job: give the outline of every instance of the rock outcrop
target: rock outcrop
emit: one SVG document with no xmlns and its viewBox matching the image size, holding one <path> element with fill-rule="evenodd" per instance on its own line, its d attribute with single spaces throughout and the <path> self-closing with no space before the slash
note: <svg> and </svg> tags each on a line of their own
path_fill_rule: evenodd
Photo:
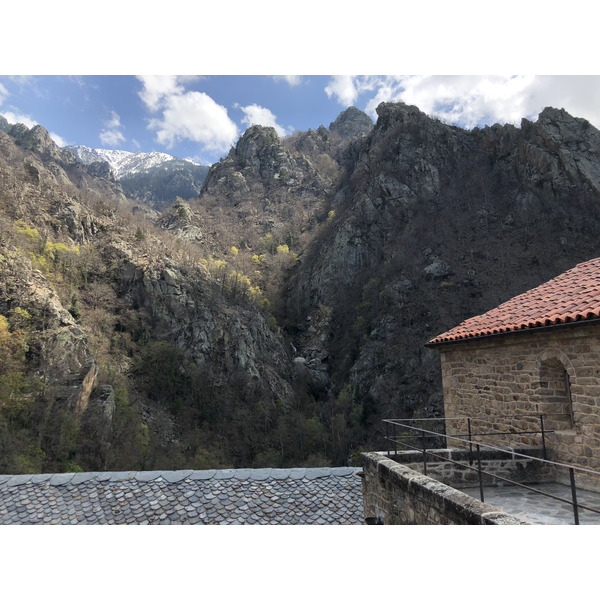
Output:
<svg viewBox="0 0 600 600">
<path fill-rule="evenodd" d="M 600 133 L 585 120 L 573 118 L 563 110 L 545 109 L 536 122 L 523 121 L 521 128 L 497 125 L 469 132 L 429 118 L 415 107 L 399 104 L 383 104 L 378 107 L 378 120 L 372 131 L 351 145 L 346 155 L 349 176 L 332 204 L 337 216 L 313 246 L 311 254 L 298 266 L 297 285 L 291 293 L 303 297 L 306 316 L 324 305 L 332 311 L 330 327 L 320 333 L 324 351 L 329 353 L 328 369 L 338 387 L 349 384 L 386 416 L 431 415 L 442 409 L 437 357 L 423 346 L 434 332 L 443 330 L 553 276 L 576 263 L 600 254 L 600 176 Z"/>
<path fill-rule="evenodd" d="M 96 383 L 98 368 L 90 349 L 87 335 L 63 306 L 58 296 L 41 272 L 33 269 L 30 261 L 5 247 L 0 264 L 0 314 L 9 314 L 15 307 L 23 310 L 32 318 L 29 350 L 31 369 L 39 378 L 43 399 L 49 408 L 58 403 L 65 407 L 79 419 L 87 409 Z"/>
<path fill-rule="evenodd" d="M 178 201 L 162 214 L 128 204 L 117 184 L 99 167 L 87 167 L 63 155 L 44 130 L 0 123 L 0 315 L 20 307 L 33 317 L 26 361 L 30 375 L 44 381 L 43 406 L 60 406 L 90 438 L 78 446 L 56 447 L 73 430 L 50 430 L 42 420 L 36 435 L 48 441 L 43 450 L 65 469 L 76 451 L 95 468 L 129 468 L 128 463 L 157 468 L 287 465 L 290 460 L 345 463 L 359 445 L 379 445 L 378 424 L 381 417 L 434 416 L 442 411 L 438 356 L 424 344 L 438 333 L 600 253 L 600 133 L 586 121 L 547 107 L 536 121 L 466 131 L 431 118 L 412 105 L 381 103 L 376 124 L 355 108 L 347 109 L 331 125 L 280 139 L 273 128 L 252 126 L 223 160 L 212 166 L 197 201 Z M 16 464 L 42 460 L 17 439 Z"/>
<path fill-rule="evenodd" d="M 373 127 L 373 123 L 369 116 L 355 107 L 351 106 L 340 114 L 329 126 L 329 130 L 339 135 L 343 138 L 351 138 L 365 135 L 371 131 Z"/>
</svg>

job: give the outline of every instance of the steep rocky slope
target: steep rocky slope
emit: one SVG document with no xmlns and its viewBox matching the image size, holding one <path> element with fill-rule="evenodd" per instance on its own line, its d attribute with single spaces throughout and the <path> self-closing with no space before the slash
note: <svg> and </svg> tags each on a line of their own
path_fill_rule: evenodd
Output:
<svg viewBox="0 0 600 600">
<path fill-rule="evenodd" d="M 340 390 L 345 386 L 366 412 L 398 417 L 439 414 L 441 393 L 437 355 L 423 346 L 430 338 L 466 318 L 484 311 L 582 261 L 600 254 L 600 133 L 585 120 L 574 118 L 562 110 L 546 108 L 534 124 L 524 119 L 520 129 L 507 125 L 467 131 L 432 120 L 415 107 L 398 104 L 381 104 L 377 110 L 379 118 L 373 132 L 349 148 L 347 177 L 332 206 L 337 216 L 300 263 L 289 291 L 296 305 L 300 296 L 303 311 L 289 309 L 288 315 L 300 314 L 295 326 L 303 332 L 299 346 L 304 353 L 327 358 L 327 372 Z M 310 327 L 315 314 L 322 314 L 324 305 L 331 315 L 321 327 Z"/>
<path fill-rule="evenodd" d="M 281 337 L 268 323 L 268 318 L 241 283 L 232 295 L 223 274 L 210 274 L 208 264 L 193 247 L 132 212 L 132 207 L 112 181 L 95 177 L 69 153 L 57 148 L 42 127 L 16 126 L 0 133 L 0 327 L 0 345 L 7 354 L 0 365 L 0 469 L 10 471 L 95 469 L 184 465 L 189 463 L 223 465 L 252 460 L 262 445 L 258 440 L 251 449 L 234 434 L 252 427 L 251 408 L 261 402 L 262 437 L 276 420 L 294 403 L 294 371 Z M 237 414 L 235 425 L 226 420 Z"/>
<path fill-rule="evenodd" d="M 600 133 L 588 123 L 558 109 L 546 108 L 536 121 L 467 131 L 430 118 L 411 105 L 381 103 L 376 124 L 355 108 L 346 110 L 332 124 L 281 139 L 271 127 L 250 127 L 227 156 L 212 166 L 196 201 L 178 201 L 159 214 L 130 203 L 107 171 L 77 161 L 54 145 L 44 129 L 0 124 L 0 344 L 4 358 L 0 365 L 0 470 L 18 470 L 194 468 L 347 464 L 361 447 L 379 448 L 380 418 L 441 414 L 441 390 L 438 355 L 424 345 L 433 336 L 600 253 Z"/>
</svg>

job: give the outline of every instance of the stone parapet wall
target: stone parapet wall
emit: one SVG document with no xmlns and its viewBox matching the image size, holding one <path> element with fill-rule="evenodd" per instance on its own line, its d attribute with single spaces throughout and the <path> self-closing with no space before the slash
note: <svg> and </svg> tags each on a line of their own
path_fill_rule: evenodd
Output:
<svg viewBox="0 0 600 600">
<path fill-rule="evenodd" d="M 499 477 L 523 484 L 531 483 L 556 482 L 557 476 L 553 466 L 534 459 L 543 457 L 543 449 L 536 447 L 524 447 L 519 449 L 491 450 L 481 450 L 479 456 L 483 473 L 482 482 L 484 486 L 502 485 L 503 481 Z M 477 458 L 475 448 L 471 454 L 468 450 L 456 449 L 440 449 L 427 451 L 435 456 L 427 455 L 427 476 L 455 488 L 472 487 L 479 485 L 479 475 L 477 471 Z M 389 457 L 395 462 L 402 464 L 417 472 L 425 474 L 422 453 L 415 451 L 403 451 L 396 454 L 392 452 Z M 388 458 L 386 452 L 375 453 Z M 456 464 L 443 459 L 449 459 L 461 464 Z M 530 456 L 535 458 L 525 458 L 521 455 Z"/>
<path fill-rule="evenodd" d="M 508 435 L 510 431 L 527 431 L 540 426 L 539 418 L 524 415 L 543 412 L 546 430 L 555 430 L 545 438 L 553 460 L 600 471 L 600 323 L 582 324 L 507 334 L 443 345 L 436 348 L 441 354 L 442 376 L 447 433 L 451 435 L 467 434 L 466 416 L 472 417 L 472 431 L 507 434 L 478 440 L 498 446 L 541 445 L 541 436 L 529 434 Z"/>
<path fill-rule="evenodd" d="M 383 453 L 363 453 L 363 497 L 365 519 L 378 519 L 385 525 L 497 525 L 503 524 L 518 525 L 527 523 L 498 510 L 489 504 L 483 503 L 458 490 L 386 457 Z"/>
</svg>

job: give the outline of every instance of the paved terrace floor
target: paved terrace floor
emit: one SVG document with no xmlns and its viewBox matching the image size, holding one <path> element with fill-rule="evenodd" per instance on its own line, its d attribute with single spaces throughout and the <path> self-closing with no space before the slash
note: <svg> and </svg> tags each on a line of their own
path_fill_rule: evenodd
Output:
<svg viewBox="0 0 600 600">
<path fill-rule="evenodd" d="M 516 486 L 502 486 L 500 487 L 484 487 L 484 501 L 498 508 L 511 515 L 522 519 L 534 524 L 542 524 L 555 525 L 574 524 L 573 506 Z M 571 501 L 571 486 L 555 483 L 546 483 L 544 484 L 529 484 L 530 487 Z M 600 493 L 577 489 L 576 493 L 578 503 L 600 510 Z M 581 525 L 600 525 L 600 515 L 587 510 L 579 509 L 579 521 Z M 471 488 L 461 488 L 461 491 L 479 500 L 480 496 L 479 486 Z"/>
</svg>

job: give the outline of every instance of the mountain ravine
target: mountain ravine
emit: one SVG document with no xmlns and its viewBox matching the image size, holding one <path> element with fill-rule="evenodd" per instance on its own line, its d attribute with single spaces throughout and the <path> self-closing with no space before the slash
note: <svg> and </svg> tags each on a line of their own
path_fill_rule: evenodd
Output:
<svg viewBox="0 0 600 600">
<path fill-rule="evenodd" d="M 352 464 L 358 451 L 381 447 L 381 418 L 441 415 L 439 356 L 424 346 L 435 335 L 600 253 L 600 134 L 592 125 L 559 109 L 545 108 L 536 121 L 466 131 L 431 118 L 412 105 L 384 103 L 377 108 L 377 123 L 356 108 L 347 109 L 332 124 L 281 139 L 271 127 L 251 126 L 225 158 L 211 167 L 197 198 L 170 203 L 160 214 L 127 200 L 109 170 L 85 165 L 54 145 L 44 129 L 0 123 L 0 436 L 0 471 L 15 472 L 333 465 Z"/>
</svg>

